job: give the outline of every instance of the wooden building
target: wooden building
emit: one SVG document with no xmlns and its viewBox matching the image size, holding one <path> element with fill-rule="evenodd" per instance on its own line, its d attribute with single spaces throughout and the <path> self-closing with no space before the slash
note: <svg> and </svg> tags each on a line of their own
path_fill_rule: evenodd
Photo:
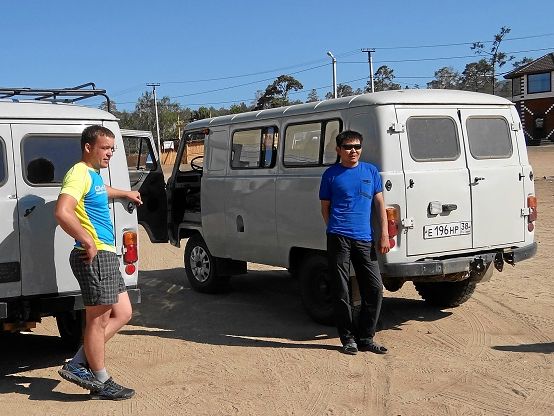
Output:
<svg viewBox="0 0 554 416">
<path fill-rule="evenodd" d="M 538 145 L 544 140 L 554 140 L 554 53 L 549 53 L 535 60 L 512 71 L 503 77 L 512 81 L 512 100 L 516 105 L 522 122 L 527 144 L 532 145 Z"/>
</svg>

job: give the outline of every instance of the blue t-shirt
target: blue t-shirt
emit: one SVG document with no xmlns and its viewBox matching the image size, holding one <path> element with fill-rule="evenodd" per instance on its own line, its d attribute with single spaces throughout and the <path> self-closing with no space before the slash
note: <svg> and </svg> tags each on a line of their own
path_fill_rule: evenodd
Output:
<svg viewBox="0 0 554 416">
<path fill-rule="evenodd" d="M 382 181 L 376 167 L 369 163 L 359 162 L 357 166 L 349 168 L 337 163 L 328 168 L 322 176 L 319 193 L 319 200 L 330 200 L 330 214 L 326 232 L 345 236 L 356 240 L 367 241 L 372 241 L 371 221 L 370 220 L 373 196 L 382 191 Z"/>
</svg>

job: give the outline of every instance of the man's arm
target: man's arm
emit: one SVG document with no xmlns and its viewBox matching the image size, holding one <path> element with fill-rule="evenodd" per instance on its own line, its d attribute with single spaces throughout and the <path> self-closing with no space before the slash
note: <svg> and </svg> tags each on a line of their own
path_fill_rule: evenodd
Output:
<svg viewBox="0 0 554 416">
<path fill-rule="evenodd" d="M 107 194 L 110 199 L 127 199 L 134 203 L 138 205 L 142 205 L 141 194 L 137 191 L 127 191 L 114 188 L 106 185 Z"/>
<path fill-rule="evenodd" d="M 390 250 L 390 245 L 388 231 L 388 225 L 386 212 L 384 200 L 382 192 L 380 192 L 374 195 L 375 212 L 378 216 L 378 221 L 380 225 L 381 231 L 381 235 L 379 245 L 379 252 L 382 254 L 387 254 Z"/>
<path fill-rule="evenodd" d="M 321 213 L 324 220 L 326 227 L 328 224 L 330 213 L 330 209 L 331 201 L 327 200 L 321 200 Z"/>
<path fill-rule="evenodd" d="M 84 249 L 86 254 L 85 258 L 86 262 L 91 263 L 97 252 L 96 246 L 91 236 L 82 226 L 75 213 L 75 209 L 77 205 L 75 198 L 67 194 L 60 194 L 55 208 L 55 216 L 59 224 L 64 231 L 76 240 L 80 242 Z"/>
</svg>

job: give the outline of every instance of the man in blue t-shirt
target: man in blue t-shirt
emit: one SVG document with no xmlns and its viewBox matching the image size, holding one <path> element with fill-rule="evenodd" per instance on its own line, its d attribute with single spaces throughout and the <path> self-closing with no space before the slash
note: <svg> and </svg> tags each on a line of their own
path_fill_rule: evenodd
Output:
<svg viewBox="0 0 554 416">
<path fill-rule="evenodd" d="M 387 352 L 386 348 L 376 343 L 373 338 L 375 334 L 381 307 L 383 293 L 382 282 L 373 239 L 371 225 L 372 205 L 374 205 L 380 229 L 378 248 L 380 253 L 385 254 L 390 250 L 387 222 L 381 179 L 376 167 L 371 164 L 359 161 L 362 150 L 363 135 L 354 131 L 344 131 L 336 137 L 337 151 L 340 161 L 327 169 L 322 176 L 319 194 L 322 215 L 327 227 L 327 247 L 336 325 L 345 353 L 355 355 L 358 349 L 383 354 Z M 354 328 L 349 294 L 350 261 L 354 268 L 361 296 L 361 308 L 358 327 Z"/>
</svg>

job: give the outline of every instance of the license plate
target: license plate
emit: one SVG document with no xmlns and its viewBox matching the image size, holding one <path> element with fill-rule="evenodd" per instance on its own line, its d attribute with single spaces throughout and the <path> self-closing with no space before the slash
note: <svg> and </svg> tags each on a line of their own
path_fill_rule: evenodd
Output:
<svg viewBox="0 0 554 416">
<path fill-rule="evenodd" d="M 431 225 L 424 226 L 424 239 L 438 238 L 471 234 L 471 222 L 462 221 L 460 222 L 456 222 Z"/>
</svg>

